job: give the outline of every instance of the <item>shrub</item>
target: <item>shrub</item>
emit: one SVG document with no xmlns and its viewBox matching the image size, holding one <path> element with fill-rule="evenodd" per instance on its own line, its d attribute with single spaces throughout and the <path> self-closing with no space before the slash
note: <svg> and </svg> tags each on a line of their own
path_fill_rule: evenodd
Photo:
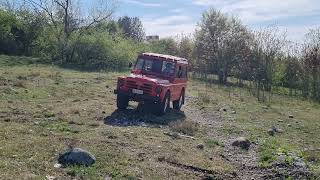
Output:
<svg viewBox="0 0 320 180">
<path fill-rule="evenodd" d="M 108 70 L 124 70 L 128 69 L 128 64 L 136 59 L 137 55 L 145 50 L 146 46 L 143 44 L 132 41 L 134 40 L 125 39 L 121 37 L 116 37 L 103 33 L 93 33 L 95 34 L 85 35 L 79 40 L 75 46 L 75 51 L 74 62 L 79 65 L 83 68 L 88 69 L 99 70 L 103 69 Z"/>
</svg>

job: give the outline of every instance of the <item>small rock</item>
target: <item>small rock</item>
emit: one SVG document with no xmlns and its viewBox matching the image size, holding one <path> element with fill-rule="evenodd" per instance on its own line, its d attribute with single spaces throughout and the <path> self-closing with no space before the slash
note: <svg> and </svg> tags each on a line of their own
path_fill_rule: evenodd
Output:
<svg viewBox="0 0 320 180">
<path fill-rule="evenodd" d="M 236 111 L 233 111 L 230 113 L 235 114 L 236 114 Z"/>
<path fill-rule="evenodd" d="M 58 169 L 62 167 L 62 165 L 58 163 L 54 165 L 55 166 L 53 167 Z"/>
<path fill-rule="evenodd" d="M 282 133 L 285 132 L 281 129 L 277 129 L 276 132 L 278 133 Z"/>
<path fill-rule="evenodd" d="M 292 125 L 291 124 L 287 124 L 288 127 L 292 127 Z"/>
<path fill-rule="evenodd" d="M 158 161 L 161 162 L 165 161 L 165 156 L 160 156 L 159 158 L 158 156 Z"/>
<path fill-rule="evenodd" d="M 197 147 L 198 149 L 203 150 L 204 149 L 204 145 L 202 144 L 198 144 Z"/>
<path fill-rule="evenodd" d="M 47 175 L 46 178 L 48 180 L 55 180 L 58 179 L 54 176 L 51 176 Z"/>
<path fill-rule="evenodd" d="M 96 159 L 93 155 L 86 151 L 79 148 L 75 148 L 73 149 L 72 149 L 59 156 L 58 161 L 58 162 L 64 166 L 77 165 L 90 166 L 95 163 Z"/>
<path fill-rule="evenodd" d="M 112 176 L 108 175 L 106 176 L 105 176 L 104 180 L 112 180 Z"/>
<path fill-rule="evenodd" d="M 275 132 L 273 128 L 268 130 L 268 134 L 271 136 L 274 136 L 275 134 Z"/>
<path fill-rule="evenodd" d="M 169 136 L 173 139 L 181 139 L 180 135 L 178 133 L 174 132 L 165 132 L 164 134 Z"/>
<path fill-rule="evenodd" d="M 293 115 L 289 115 L 290 120 L 291 119 L 295 117 Z"/>
<path fill-rule="evenodd" d="M 240 137 L 236 139 L 232 142 L 232 146 L 237 146 L 242 148 L 243 149 L 248 150 L 251 145 L 250 141 L 246 138 L 244 137 Z"/>
</svg>

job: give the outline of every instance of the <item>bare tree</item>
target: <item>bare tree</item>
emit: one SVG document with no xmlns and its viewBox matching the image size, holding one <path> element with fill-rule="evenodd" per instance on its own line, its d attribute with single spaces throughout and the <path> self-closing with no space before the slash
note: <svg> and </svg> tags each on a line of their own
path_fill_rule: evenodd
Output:
<svg viewBox="0 0 320 180">
<path fill-rule="evenodd" d="M 70 41 L 71 38 L 74 34 L 76 42 L 81 36 L 81 35 L 91 28 L 100 23 L 109 19 L 113 15 L 115 8 L 115 2 L 112 0 L 104 0 L 89 1 L 90 5 L 82 5 L 83 2 L 80 0 L 25 0 L 26 5 L 39 15 L 44 14 L 49 18 L 48 24 L 56 33 L 57 38 L 59 43 L 61 47 L 61 56 L 60 58 L 62 62 L 68 62 L 72 61 L 74 52 L 75 45 L 72 45 Z"/>
</svg>

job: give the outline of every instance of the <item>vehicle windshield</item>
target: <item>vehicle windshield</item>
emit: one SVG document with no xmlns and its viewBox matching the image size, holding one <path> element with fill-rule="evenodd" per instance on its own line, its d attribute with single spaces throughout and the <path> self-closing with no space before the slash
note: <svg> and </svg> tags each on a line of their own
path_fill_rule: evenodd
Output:
<svg viewBox="0 0 320 180">
<path fill-rule="evenodd" d="M 137 62 L 135 68 L 135 70 L 140 70 L 147 73 L 152 73 L 161 74 L 166 76 L 170 76 L 174 75 L 175 67 L 175 63 L 173 62 L 157 60 L 144 59 L 140 58 Z"/>
</svg>

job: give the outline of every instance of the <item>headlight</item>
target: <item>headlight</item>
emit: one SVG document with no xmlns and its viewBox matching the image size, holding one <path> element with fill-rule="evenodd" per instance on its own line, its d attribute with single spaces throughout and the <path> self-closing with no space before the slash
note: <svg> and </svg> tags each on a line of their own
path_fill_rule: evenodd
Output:
<svg viewBox="0 0 320 180">
<path fill-rule="evenodd" d="M 157 94 L 160 94 L 162 90 L 162 87 L 161 86 L 157 86 L 155 90 Z"/>
</svg>

